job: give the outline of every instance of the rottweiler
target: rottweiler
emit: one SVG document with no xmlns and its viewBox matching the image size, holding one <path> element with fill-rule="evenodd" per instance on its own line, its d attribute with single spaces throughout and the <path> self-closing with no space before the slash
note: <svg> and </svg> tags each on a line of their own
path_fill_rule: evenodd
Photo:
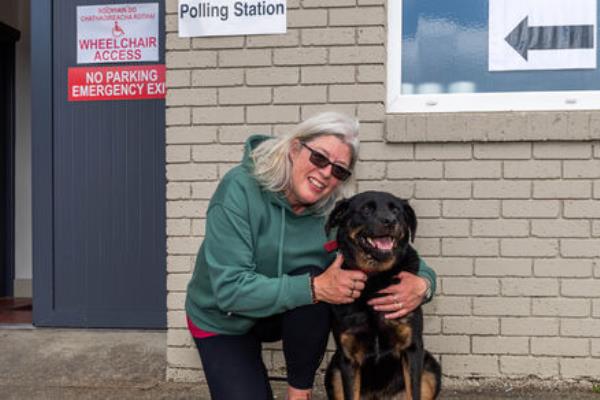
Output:
<svg viewBox="0 0 600 400">
<path fill-rule="evenodd" d="M 352 303 L 332 306 L 333 313 L 332 328 L 336 346 L 336 351 L 327 368 L 325 383 L 329 399 L 344 400 L 373 399 L 400 399 L 413 400 L 437 398 L 441 385 L 441 367 L 432 355 L 424 349 L 422 336 L 423 328 L 423 314 L 420 307 L 403 317 L 395 320 L 384 318 L 384 313 L 375 311 L 367 302 L 378 295 L 378 291 L 398 282 L 397 276 L 402 270 L 417 274 L 419 267 L 419 257 L 410 244 L 414 239 L 417 226 L 417 219 L 414 211 L 407 201 L 384 192 L 368 191 L 337 202 L 325 226 L 328 233 L 334 228 L 338 228 L 336 238 L 338 246 L 344 257 L 344 264 L 342 268 L 363 270 L 368 276 L 365 288 L 360 297 Z"/>
</svg>

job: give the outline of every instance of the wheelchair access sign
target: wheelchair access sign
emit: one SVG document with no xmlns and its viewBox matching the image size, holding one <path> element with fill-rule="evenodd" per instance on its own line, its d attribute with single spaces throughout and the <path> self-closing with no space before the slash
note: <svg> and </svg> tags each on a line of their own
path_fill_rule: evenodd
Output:
<svg viewBox="0 0 600 400">
<path fill-rule="evenodd" d="M 595 69 L 597 62 L 597 0 L 489 0 L 489 71 L 496 71 L 578 69 Z"/>
<path fill-rule="evenodd" d="M 77 64 L 115 63 L 146 62 L 159 60 L 159 34 L 158 30 L 159 18 L 159 3 L 134 3 L 130 4 L 107 4 L 77 7 Z"/>
</svg>

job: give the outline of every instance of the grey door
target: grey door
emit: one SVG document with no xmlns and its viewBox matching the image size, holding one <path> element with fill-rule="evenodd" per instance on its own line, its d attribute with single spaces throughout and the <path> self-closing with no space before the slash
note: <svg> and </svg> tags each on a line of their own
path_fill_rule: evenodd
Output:
<svg viewBox="0 0 600 400">
<path fill-rule="evenodd" d="M 44 189 L 53 203 L 46 207 L 52 216 L 37 216 L 41 219 L 48 218 L 46 236 L 52 236 L 51 249 L 34 244 L 34 303 L 34 324 L 40 326 L 106 327 L 120 328 L 137 327 L 162 329 L 166 324 L 165 180 L 165 100 L 147 100 L 67 102 L 68 67 L 77 67 L 76 42 L 76 6 L 86 5 L 158 2 L 161 16 L 159 32 L 164 32 L 163 1 L 54 0 L 49 3 L 52 11 L 51 72 L 52 85 L 50 89 L 52 130 L 48 142 L 52 156 L 47 165 L 51 165 L 51 187 Z M 160 63 L 164 63 L 164 34 L 160 39 Z M 36 235 L 33 240 L 44 240 L 44 233 Z M 44 254 L 51 255 L 51 260 L 44 260 Z M 47 184 L 38 182 L 38 188 Z"/>
</svg>

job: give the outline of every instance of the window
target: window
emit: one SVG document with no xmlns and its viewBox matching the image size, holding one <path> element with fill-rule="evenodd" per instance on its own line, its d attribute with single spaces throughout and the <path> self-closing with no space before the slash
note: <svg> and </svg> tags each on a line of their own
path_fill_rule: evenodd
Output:
<svg viewBox="0 0 600 400">
<path fill-rule="evenodd" d="M 540 110 L 574 110 L 597 109 L 600 105 L 600 72 L 597 67 L 597 26 L 598 14 L 595 0 L 458 0 L 450 1 L 428 0 L 390 0 L 388 6 L 387 113 L 425 112 Z M 514 50 L 529 40 L 524 36 L 528 31 L 545 38 L 528 49 Z M 511 32 L 515 40 L 514 49 L 506 38 Z"/>
</svg>

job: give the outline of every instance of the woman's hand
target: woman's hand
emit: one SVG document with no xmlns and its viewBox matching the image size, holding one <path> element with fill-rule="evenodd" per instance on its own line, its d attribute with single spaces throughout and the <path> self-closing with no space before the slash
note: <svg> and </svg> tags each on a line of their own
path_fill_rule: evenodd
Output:
<svg viewBox="0 0 600 400">
<path fill-rule="evenodd" d="M 385 318 L 390 319 L 396 319 L 404 316 L 410 313 L 422 303 L 425 295 L 429 286 L 429 282 L 424 278 L 418 276 L 408 272 L 401 272 L 396 277 L 401 281 L 397 284 L 390 285 L 386 288 L 379 291 L 383 296 L 372 299 L 368 303 L 377 311 L 385 312 Z"/>
<path fill-rule="evenodd" d="M 352 270 L 345 270 L 341 268 L 343 261 L 343 256 L 339 253 L 333 263 L 321 274 L 314 278 L 314 292 L 316 300 L 326 302 L 333 304 L 344 304 L 353 302 L 356 298 L 360 297 L 361 293 L 365 286 L 365 282 L 367 278 L 366 274 L 360 271 Z"/>
</svg>

